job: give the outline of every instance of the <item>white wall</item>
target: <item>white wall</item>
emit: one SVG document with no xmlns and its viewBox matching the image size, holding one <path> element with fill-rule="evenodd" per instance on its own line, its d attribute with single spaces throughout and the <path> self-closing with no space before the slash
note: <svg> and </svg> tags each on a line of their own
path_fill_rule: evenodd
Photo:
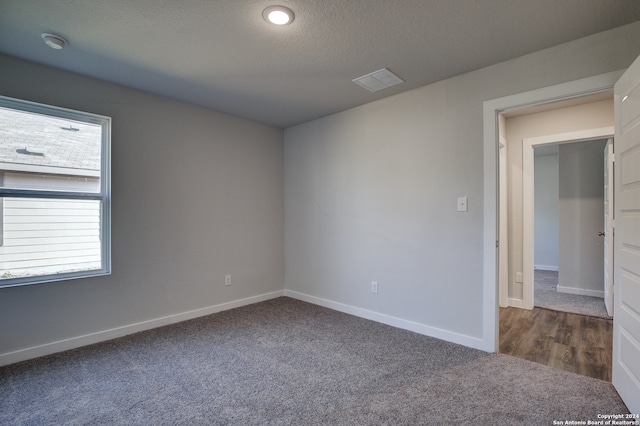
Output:
<svg viewBox="0 0 640 426">
<path fill-rule="evenodd" d="M 483 313 L 483 101 L 624 68 L 640 54 L 640 29 L 640 22 L 423 87 L 288 129 L 285 133 L 285 287 L 290 294 L 477 347 L 482 347 Z M 456 213 L 456 198 L 460 196 L 469 196 L 469 212 Z M 379 294 L 370 293 L 370 283 L 374 280 L 379 282 Z"/>
<path fill-rule="evenodd" d="M 604 148 L 607 140 L 567 144 L 559 146 L 559 215 L 560 231 L 559 257 L 560 265 L 558 291 L 589 296 L 604 297 L 604 238 L 598 235 L 604 228 Z"/>
<path fill-rule="evenodd" d="M 0 94 L 95 113 L 112 117 L 112 276 L 0 289 L 0 362 L 14 361 L 23 356 L 46 352 L 48 343 L 63 341 L 52 349 L 95 340 L 173 320 L 179 314 L 198 315 L 219 306 L 263 295 L 281 294 L 283 287 L 283 142 L 281 130 L 187 104 L 5 56 L 0 56 Z M 233 286 L 224 287 L 224 274 L 233 274 Z M 20 352 L 40 345 L 46 346 L 37 350 Z"/>
<path fill-rule="evenodd" d="M 559 225 L 558 208 L 559 186 L 558 158 L 557 154 L 536 156 L 534 160 L 534 186 L 535 190 L 534 219 L 534 264 L 536 269 L 558 271 L 558 251 Z"/>
<path fill-rule="evenodd" d="M 523 271 L 523 220 L 522 205 L 523 201 L 522 192 L 522 139 L 613 126 L 613 100 L 610 99 L 538 113 L 511 117 L 506 119 L 506 137 L 508 144 L 509 168 L 508 172 L 509 186 L 509 282 L 508 297 L 514 299 L 522 299 L 522 283 L 515 282 L 515 274 Z"/>
</svg>

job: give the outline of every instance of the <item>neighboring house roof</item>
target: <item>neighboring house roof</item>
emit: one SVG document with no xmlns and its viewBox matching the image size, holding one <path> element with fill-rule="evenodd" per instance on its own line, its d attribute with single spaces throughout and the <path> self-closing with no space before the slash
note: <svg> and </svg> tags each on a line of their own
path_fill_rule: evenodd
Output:
<svg viewBox="0 0 640 426">
<path fill-rule="evenodd" d="M 101 126 L 4 108 L 0 108 L 0 170 L 7 170 L 92 176 L 99 176 L 101 154 Z"/>
</svg>

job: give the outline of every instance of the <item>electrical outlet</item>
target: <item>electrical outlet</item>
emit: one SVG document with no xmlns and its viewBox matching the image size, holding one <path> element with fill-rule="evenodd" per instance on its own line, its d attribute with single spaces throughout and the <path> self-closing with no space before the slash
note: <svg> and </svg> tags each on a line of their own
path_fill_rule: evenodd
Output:
<svg viewBox="0 0 640 426">
<path fill-rule="evenodd" d="M 230 275 L 226 275 L 225 278 L 225 286 L 231 286 L 232 284 L 232 276 Z"/>
<path fill-rule="evenodd" d="M 371 293 L 377 294 L 378 292 L 378 283 L 374 281 L 372 281 L 371 284 Z"/>
<path fill-rule="evenodd" d="M 515 281 L 518 283 L 522 283 L 523 281 L 523 273 L 521 272 L 516 272 L 515 277 Z"/>
</svg>

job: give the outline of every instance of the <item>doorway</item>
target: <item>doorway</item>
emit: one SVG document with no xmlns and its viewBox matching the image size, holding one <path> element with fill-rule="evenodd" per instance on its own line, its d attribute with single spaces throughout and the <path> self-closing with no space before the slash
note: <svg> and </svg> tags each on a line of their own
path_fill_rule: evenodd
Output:
<svg viewBox="0 0 640 426">
<path fill-rule="evenodd" d="M 607 260 L 605 254 L 605 147 L 613 142 L 609 139 L 596 139 L 584 141 L 533 146 L 534 156 L 533 178 L 534 188 L 524 188 L 525 191 L 533 190 L 534 205 L 533 210 L 534 235 L 533 262 L 534 267 L 533 278 L 534 306 L 554 310 L 610 319 L 605 303 L 605 264 Z"/>
<path fill-rule="evenodd" d="M 605 302 L 592 296 L 604 296 L 604 252 L 596 234 L 602 230 L 604 221 L 604 178 L 603 163 L 605 138 L 613 135 L 613 99 L 609 93 L 565 103 L 547 105 L 544 110 L 507 117 L 502 128 L 510 152 L 514 152 L 507 165 L 516 171 L 499 175 L 510 180 L 508 196 L 499 198 L 509 200 L 509 215 L 500 219 L 502 231 L 505 218 L 509 223 L 509 256 L 508 269 L 508 304 L 515 308 L 500 308 L 500 352 L 568 371 L 584 374 L 604 380 L 611 380 L 612 322 L 598 318 L 586 318 L 574 313 L 589 314 L 590 303 L 599 300 L 603 312 Z M 547 216 L 547 222 L 555 222 L 556 230 L 546 237 L 546 246 L 536 254 L 535 242 L 541 239 L 541 221 L 534 227 L 544 203 L 541 194 L 546 196 L 547 200 L 555 198 L 555 218 Z M 551 269 L 549 275 L 558 274 L 552 290 L 541 295 L 553 295 L 545 301 L 555 303 L 540 309 L 536 299 L 536 270 Z M 580 335 L 587 333 L 595 338 L 587 344 L 581 339 L 565 338 L 573 333 Z M 535 172 L 536 166 L 544 160 L 547 167 Z M 556 164 L 555 177 L 551 171 L 550 164 Z M 594 124 L 611 126 L 593 128 Z M 556 243 L 554 256 L 552 243 Z"/>
<path fill-rule="evenodd" d="M 482 340 L 484 349 L 490 352 L 497 352 L 499 348 L 499 309 L 503 305 L 499 291 L 506 283 L 498 280 L 500 270 L 503 265 L 499 261 L 500 250 L 499 227 L 499 166 L 499 137 L 503 124 L 499 117 L 503 112 L 543 107 L 548 104 L 606 92 L 610 93 L 614 85 L 625 72 L 615 71 L 574 81 L 485 101 L 483 105 L 483 167 L 484 171 L 483 188 L 483 256 L 485 266 L 483 272 L 483 331 Z"/>
<path fill-rule="evenodd" d="M 558 269 L 558 260 L 543 259 L 535 263 L 535 210 L 534 183 L 535 153 L 556 149 L 563 152 L 563 168 L 572 169 L 563 176 L 563 197 L 567 199 L 578 196 L 582 197 L 577 207 L 585 205 L 590 194 L 585 192 L 589 174 L 587 160 L 593 161 L 593 157 L 585 156 L 582 148 L 570 148 L 580 142 L 606 138 L 613 135 L 613 101 L 611 93 L 598 94 L 546 105 L 541 108 L 519 110 L 515 112 L 505 112 L 501 118 L 500 134 L 507 142 L 507 171 L 500 170 L 500 188 L 504 188 L 503 179 L 508 181 L 506 194 L 500 193 L 500 211 L 504 212 L 504 204 L 508 205 L 507 214 L 500 214 L 500 279 L 506 278 L 506 282 L 500 282 L 500 306 L 511 306 L 532 309 L 534 305 L 534 271 L 536 266 L 546 269 Z M 565 248 L 561 253 L 565 264 L 570 266 L 584 254 L 581 242 L 587 241 L 586 235 L 581 235 L 580 230 L 573 232 L 564 232 L 561 242 Z M 584 286 L 582 281 L 594 274 L 585 273 L 580 276 L 579 264 L 570 274 L 565 274 L 566 292 L 583 290 L 583 294 L 591 296 L 602 296 L 602 292 L 596 294 L 588 289 L 595 289 L 594 285 Z M 579 219 L 580 210 L 576 210 L 576 204 L 563 203 L 562 208 L 574 210 L 563 215 L 565 225 L 562 230 L 570 229 L 576 221 L 566 217 L 573 213 L 575 219 Z M 602 160 L 597 160 L 597 166 L 602 167 Z M 502 240 L 508 240 L 508 245 L 503 245 Z M 600 209 L 598 214 L 603 215 L 605 210 Z M 507 238 L 502 237 L 503 232 L 507 233 Z M 603 156 L 603 150 L 596 154 Z M 595 234 L 588 241 L 593 242 Z M 567 243 L 569 237 L 571 244 Z"/>
<path fill-rule="evenodd" d="M 604 163 L 606 139 L 567 141 L 563 137 L 545 138 L 544 143 L 554 139 L 556 143 L 537 144 L 527 140 L 523 146 L 532 152 L 532 168 L 525 160 L 522 174 L 531 176 L 523 180 L 523 200 L 531 199 L 533 212 L 525 222 L 532 218 L 534 240 L 532 252 L 534 309 L 508 307 L 500 309 L 500 343 L 499 352 L 559 369 L 611 382 L 612 370 L 613 321 L 607 315 L 604 302 L 604 258 L 603 237 L 598 235 L 604 224 L 604 190 L 605 182 Z M 586 134 L 607 133 L 609 129 Z M 530 189 L 528 183 L 535 183 Z"/>
<path fill-rule="evenodd" d="M 597 301 L 576 297 L 580 296 L 603 299 L 605 283 L 604 268 L 605 261 L 604 250 L 604 152 L 608 137 L 613 134 L 613 127 L 599 128 L 523 139 L 523 168 L 522 190 L 523 194 L 522 225 L 523 307 L 530 308 L 537 305 L 535 292 L 537 269 L 550 269 L 546 265 L 552 262 L 547 258 L 537 261 L 544 253 L 536 252 L 536 238 L 541 239 L 541 228 L 534 226 L 540 205 L 534 202 L 536 195 L 547 195 L 547 188 L 539 188 L 533 183 L 536 179 L 549 177 L 535 175 L 535 151 L 558 148 L 558 199 L 557 214 L 558 234 L 557 259 L 553 266 L 559 270 L 556 290 L 558 294 L 556 307 L 566 311 L 589 315 L 596 313 L 595 306 Z M 596 316 L 608 318 L 603 302 Z M 537 157 L 541 160 L 546 157 Z"/>
</svg>

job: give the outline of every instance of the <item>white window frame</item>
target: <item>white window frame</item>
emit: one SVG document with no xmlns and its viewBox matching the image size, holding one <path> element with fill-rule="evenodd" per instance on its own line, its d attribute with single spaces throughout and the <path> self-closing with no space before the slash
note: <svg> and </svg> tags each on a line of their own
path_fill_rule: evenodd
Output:
<svg viewBox="0 0 640 426">
<path fill-rule="evenodd" d="M 101 126 L 101 150 L 100 191 L 95 193 L 87 192 L 77 192 L 58 190 L 12 189 L 0 187 L 0 198 L 62 199 L 67 200 L 101 200 L 100 218 L 101 248 L 101 269 L 13 278 L 0 280 L 0 288 L 35 284 L 81 278 L 86 278 L 111 274 L 111 184 L 110 180 L 111 164 L 110 160 L 111 146 L 111 117 L 48 105 L 23 100 L 0 96 L 0 107 L 93 124 Z"/>
</svg>

